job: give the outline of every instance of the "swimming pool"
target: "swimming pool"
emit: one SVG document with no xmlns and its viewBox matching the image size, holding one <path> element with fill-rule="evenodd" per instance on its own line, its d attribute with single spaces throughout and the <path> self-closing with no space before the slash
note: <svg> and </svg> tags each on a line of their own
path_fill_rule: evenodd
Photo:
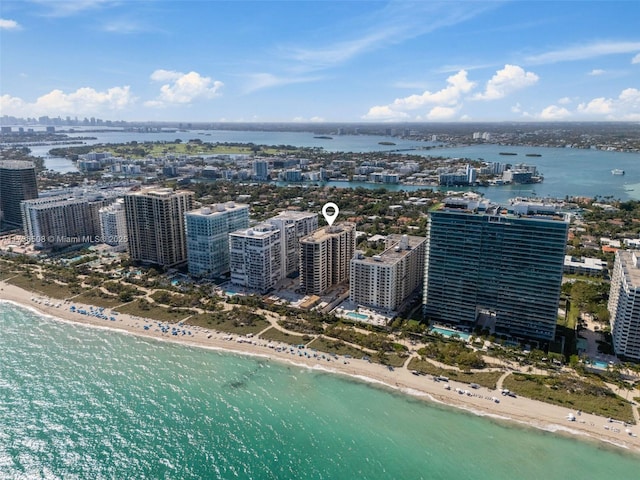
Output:
<svg viewBox="0 0 640 480">
<path fill-rule="evenodd" d="M 592 366 L 597 368 L 606 370 L 607 369 L 609 365 L 608 362 L 597 360 L 595 360 L 591 362 L 591 364 Z"/>
<path fill-rule="evenodd" d="M 345 315 L 359 320 L 365 320 L 369 318 L 367 315 L 362 314 L 354 312 L 350 312 Z"/>
<path fill-rule="evenodd" d="M 429 330 L 432 332 L 438 333 L 446 337 L 451 337 L 455 335 L 459 336 L 460 338 L 464 340 L 468 340 L 471 336 L 470 334 L 453 330 L 443 328 L 439 327 L 433 327 Z"/>
</svg>

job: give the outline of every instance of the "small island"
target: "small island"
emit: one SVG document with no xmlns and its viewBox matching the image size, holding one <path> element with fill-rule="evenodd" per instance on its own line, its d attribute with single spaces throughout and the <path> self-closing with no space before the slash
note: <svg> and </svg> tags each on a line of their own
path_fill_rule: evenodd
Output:
<svg viewBox="0 0 640 480">
<path fill-rule="evenodd" d="M 396 144 L 396 143 L 388 141 L 382 141 L 377 143 L 380 145 L 391 146 L 397 145 Z"/>
</svg>

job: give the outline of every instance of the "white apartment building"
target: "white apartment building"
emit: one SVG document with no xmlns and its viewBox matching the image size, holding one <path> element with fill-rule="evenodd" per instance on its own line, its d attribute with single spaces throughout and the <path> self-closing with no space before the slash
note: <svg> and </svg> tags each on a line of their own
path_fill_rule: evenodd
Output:
<svg viewBox="0 0 640 480">
<path fill-rule="evenodd" d="M 299 270 L 300 258 L 300 239 L 310 234 L 318 229 L 318 216 L 316 213 L 295 211 L 283 211 L 278 215 L 267 220 L 267 223 L 274 225 L 281 231 L 281 237 L 282 279 L 293 274 Z"/>
<path fill-rule="evenodd" d="M 128 244 L 130 256 L 133 261 L 159 265 L 160 267 L 171 268 L 185 263 L 187 259 L 184 213 L 193 209 L 193 192 L 187 191 L 174 191 L 169 188 L 150 187 L 136 192 L 130 193 L 125 196 L 125 205 L 128 239 Z"/>
<path fill-rule="evenodd" d="M 125 251 L 128 243 L 126 225 L 126 218 L 124 206 L 124 199 L 117 199 L 115 203 L 99 209 L 100 229 L 102 242 L 112 246 L 119 251 Z"/>
<path fill-rule="evenodd" d="M 625 251 L 619 250 L 616 255 L 609 296 L 608 309 L 610 313 L 611 330 L 614 348 L 616 355 L 622 356 L 635 360 L 640 360 L 640 251 Z"/>
<path fill-rule="evenodd" d="M 606 266 L 606 262 L 598 258 L 586 257 L 576 257 L 569 255 L 565 255 L 563 272 L 569 274 L 578 274 L 594 276 L 601 276 L 604 274 Z"/>
<path fill-rule="evenodd" d="M 110 204 L 115 201 L 118 192 L 111 192 L 90 193 L 79 190 L 65 194 L 43 197 L 22 201 L 20 207 L 26 239 L 38 249 L 59 248 L 86 243 L 96 243 L 101 235 L 99 215 L 99 209 Z"/>
<path fill-rule="evenodd" d="M 357 252 L 350 263 L 350 301 L 359 305 L 371 307 L 389 312 L 397 311 L 404 302 L 415 292 L 419 289 L 423 282 L 426 238 L 422 237 L 402 235 L 390 235 L 387 239 L 387 248 L 381 254 L 366 258 L 361 252 Z"/>
<path fill-rule="evenodd" d="M 231 282 L 236 285 L 260 292 L 265 293 L 272 289 L 282 279 L 281 272 L 282 263 L 281 232 L 275 225 L 263 223 L 253 227 L 232 232 L 229 236 L 229 243 Z"/>
<path fill-rule="evenodd" d="M 331 288 L 349 280 L 349 263 L 355 251 L 355 223 L 341 222 L 332 226 L 319 229 L 300 240 L 300 279 L 302 291 L 307 294 L 323 295 Z"/>
<path fill-rule="evenodd" d="M 237 230 L 249 228 L 249 206 L 245 204 L 237 204 L 233 202 L 228 202 L 223 204 L 216 204 L 188 212 L 185 214 L 188 267 L 190 274 L 197 277 L 215 278 L 229 273 L 230 269 L 229 242 L 229 234 Z"/>
</svg>

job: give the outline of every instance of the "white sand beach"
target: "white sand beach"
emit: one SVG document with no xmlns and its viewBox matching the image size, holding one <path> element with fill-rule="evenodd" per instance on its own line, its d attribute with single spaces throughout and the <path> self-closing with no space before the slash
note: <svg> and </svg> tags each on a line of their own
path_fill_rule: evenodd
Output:
<svg viewBox="0 0 640 480">
<path fill-rule="evenodd" d="M 640 425 L 626 426 L 595 415 L 580 413 L 561 407 L 521 397 L 502 396 L 499 391 L 485 388 L 471 389 L 468 384 L 449 381 L 450 390 L 444 389 L 445 382 L 435 382 L 431 376 L 418 376 L 403 368 L 389 369 L 382 365 L 362 360 L 304 355 L 288 346 L 277 351 L 279 344 L 256 338 L 238 340 L 239 336 L 192 326 L 182 326 L 179 335 L 172 335 L 170 326 L 164 333 L 158 320 L 142 318 L 120 313 L 111 320 L 109 312 L 106 320 L 94 316 L 72 312 L 69 303 L 54 299 L 48 301 L 41 296 L 4 282 L 0 282 L 0 298 L 69 322 L 118 330 L 140 336 L 169 341 L 181 342 L 189 345 L 250 355 L 260 355 L 273 360 L 350 376 L 361 380 L 386 386 L 420 398 L 463 409 L 471 412 L 544 430 L 607 443 L 640 453 Z M 74 303 L 76 309 L 90 310 L 91 306 Z M 571 414 L 575 417 L 574 421 L 567 419 Z M 191 333 L 182 335 L 182 329 Z"/>
</svg>

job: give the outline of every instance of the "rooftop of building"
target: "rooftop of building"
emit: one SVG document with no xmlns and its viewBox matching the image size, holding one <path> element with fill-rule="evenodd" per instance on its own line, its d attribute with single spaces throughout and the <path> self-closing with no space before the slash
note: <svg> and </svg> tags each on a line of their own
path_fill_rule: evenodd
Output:
<svg viewBox="0 0 640 480">
<path fill-rule="evenodd" d="M 417 247 L 426 242 L 426 237 L 403 235 L 389 235 L 387 238 L 387 247 L 382 253 L 367 257 L 360 252 L 355 255 L 354 260 L 366 264 L 381 264 L 392 265 L 396 263 L 406 256 Z"/>
<path fill-rule="evenodd" d="M 493 216 L 516 219 L 520 218 L 541 220 L 560 221 L 567 222 L 565 214 L 560 211 L 557 205 L 534 202 L 514 201 L 507 205 L 502 205 L 491 202 L 490 199 L 476 198 L 447 197 L 443 201 L 438 211 Z"/>
<path fill-rule="evenodd" d="M 597 269 L 603 269 L 606 262 L 598 258 L 588 257 L 576 257 L 569 255 L 565 255 L 564 264 L 566 266 L 573 266 L 586 268 Z"/>
<path fill-rule="evenodd" d="M 19 170 L 23 170 L 34 169 L 35 167 L 34 163 L 30 161 L 22 160 L 0 160 L 0 169 Z"/>
<path fill-rule="evenodd" d="M 168 198 L 173 196 L 184 195 L 184 194 L 193 195 L 193 192 L 185 190 L 178 190 L 174 191 L 173 189 L 169 188 L 155 186 L 142 189 L 138 191 L 128 193 L 129 196 L 151 196 L 155 197 Z"/>
<path fill-rule="evenodd" d="M 624 273 L 631 285 L 636 288 L 640 288 L 640 251 L 636 250 L 620 250 L 616 253 L 620 258 L 623 267 Z"/>
<path fill-rule="evenodd" d="M 249 209 L 249 205 L 240 203 L 230 202 L 222 203 L 213 204 L 206 206 L 202 206 L 201 208 L 187 212 L 186 215 L 190 216 L 213 217 L 220 216 L 224 214 L 229 212 L 238 211 L 244 209 Z"/>
<path fill-rule="evenodd" d="M 271 218 L 276 219 L 284 219 L 299 220 L 308 218 L 317 217 L 318 214 L 313 212 L 289 210 L 285 210 L 280 212 L 275 216 Z"/>
<path fill-rule="evenodd" d="M 264 238 L 269 236 L 276 232 L 280 233 L 276 226 L 266 223 L 261 223 L 252 227 L 235 231 L 229 235 L 243 237 Z"/>
<path fill-rule="evenodd" d="M 320 242 L 338 235 L 345 231 L 351 230 L 355 231 L 356 224 L 349 222 L 340 222 L 330 226 L 326 226 L 318 229 L 309 235 L 306 236 L 301 239 L 300 242 Z"/>
<path fill-rule="evenodd" d="M 104 200 L 105 199 L 111 199 L 115 197 L 121 196 L 126 192 L 120 189 L 109 190 L 77 189 L 73 191 L 66 191 L 51 195 L 42 195 L 38 198 L 26 200 L 21 202 L 32 208 L 39 209 L 44 209 L 59 206 L 69 205 L 79 203 L 86 203 Z"/>
</svg>

